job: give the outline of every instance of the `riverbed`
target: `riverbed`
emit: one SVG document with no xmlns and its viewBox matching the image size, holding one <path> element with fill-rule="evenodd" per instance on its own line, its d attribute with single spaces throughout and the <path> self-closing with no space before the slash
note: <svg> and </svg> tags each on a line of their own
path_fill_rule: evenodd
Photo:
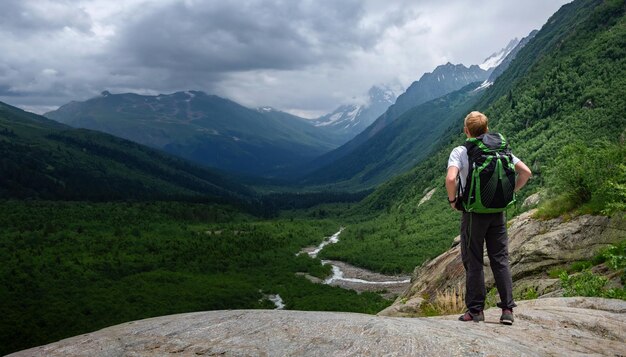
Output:
<svg viewBox="0 0 626 357">
<path fill-rule="evenodd" d="M 354 290 L 358 292 L 377 292 L 384 297 L 389 299 L 395 297 L 404 291 L 410 284 L 410 276 L 386 275 L 355 266 L 342 261 L 330 260 L 322 260 L 322 264 L 330 264 L 332 268 L 332 275 L 325 280 L 307 277 L 312 281 L 348 289 Z M 325 246 L 339 242 L 340 235 L 344 228 L 342 227 L 339 231 L 327 238 L 317 246 L 303 248 L 298 254 L 307 254 L 315 258 Z"/>
</svg>

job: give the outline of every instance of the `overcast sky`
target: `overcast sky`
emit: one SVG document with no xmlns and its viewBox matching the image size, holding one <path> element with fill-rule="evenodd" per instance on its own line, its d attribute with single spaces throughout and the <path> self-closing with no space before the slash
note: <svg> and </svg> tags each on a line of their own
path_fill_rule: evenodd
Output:
<svg viewBox="0 0 626 357">
<path fill-rule="evenodd" d="M 148 94 L 170 93 L 182 90 L 199 90 L 229 98 L 249 107 L 269 106 L 310 117 L 329 112 L 339 105 L 363 96 L 373 84 L 392 84 L 403 90 L 422 75 L 445 63 L 479 64 L 492 53 L 505 46 L 511 39 L 525 37 L 532 29 L 539 29 L 566 0 L 385 0 L 126 0 L 0 0 L 0 100 L 38 113 L 53 109 L 72 100 L 84 100 L 97 95 L 104 90 Z"/>
</svg>

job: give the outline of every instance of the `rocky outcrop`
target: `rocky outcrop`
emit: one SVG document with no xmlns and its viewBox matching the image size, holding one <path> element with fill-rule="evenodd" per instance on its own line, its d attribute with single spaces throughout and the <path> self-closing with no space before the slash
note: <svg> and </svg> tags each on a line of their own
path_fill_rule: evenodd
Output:
<svg viewBox="0 0 626 357">
<path fill-rule="evenodd" d="M 555 298 L 520 302 L 516 312 L 516 321 L 512 327 L 498 324 L 499 309 L 486 310 L 486 323 L 460 322 L 453 316 L 430 318 L 406 318 L 384 317 L 352 313 L 256 310 L 215 311 L 165 316 L 127 323 L 16 353 L 10 356 L 160 356 L 172 354 L 184 356 L 220 355 L 231 356 L 362 356 L 366 355 L 405 356 L 519 356 L 626 355 L 626 301 L 595 298 Z"/>
<path fill-rule="evenodd" d="M 517 217 L 509 222 L 509 251 L 515 294 L 531 288 L 540 295 L 553 294 L 560 287 L 558 279 L 551 279 L 546 273 L 550 268 L 563 266 L 575 261 L 591 259 L 601 248 L 624 239 L 626 235 L 626 221 L 621 215 L 611 218 L 603 216 L 582 215 L 568 220 L 561 218 L 546 220 L 533 219 L 534 209 Z M 460 255 L 459 237 L 455 237 L 450 249 L 434 259 L 415 269 L 410 286 L 390 307 L 380 312 L 381 315 L 394 316 L 414 316 L 422 313 L 420 308 L 424 300 L 432 300 L 440 292 L 464 286 L 465 274 Z M 488 288 L 494 285 L 493 276 L 489 267 L 489 262 L 485 251 L 485 278 Z"/>
</svg>

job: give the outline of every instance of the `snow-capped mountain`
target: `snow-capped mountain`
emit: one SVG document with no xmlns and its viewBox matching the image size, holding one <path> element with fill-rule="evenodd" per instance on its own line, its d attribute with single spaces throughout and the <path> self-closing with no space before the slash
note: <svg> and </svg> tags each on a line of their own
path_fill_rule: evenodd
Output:
<svg viewBox="0 0 626 357">
<path fill-rule="evenodd" d="M 498 52 L 493 54 L 484 61 L 480 66 L 482 69 L 488 68 L 488 72 L 490 72 L 489 78 L 484 81 L 476 90 L 480 90 L 487 87 L 491 86 L 498 77 L 506 70 L 517 54 L 535 35 L 539 31 L 533 30 L 529 35 L 519 40 L 516 38 L 510 41 L 508 45 Z"/>
<path fill-rule="evenodd" d="M 520 41 L 516 38 L 515 38 L 509 42 L 507 46 L 499 51 L 494 53 L 484 60 L 482 64 L 479 65 L 480 68 L 484 70 L 488 70 L 496 67 L 501 64 L 508 54 L 518 45 Z"/>
<path fill-rule="evenodd" d="M 386 87 L 373 86 L 368 92 L 368 98 L 364 104 L 348 104 L 342 105 L 331 113 L 311 121 L 314 126 L 331 130 L 340 134 L 348 140 L 355 136 L 366 128 L 371 124 L 394 103 L 396 99 L 396 95 L 390 87 Z"/>
<path fill-rule="evenodd" d="M 355 120 L 362 110 L 363 106 L 358 105 L 354 104 L 348 105 L 343 105 L 339 107 L 331 113 L 316 119 L 313 123 L 315 126 L 320 127 L 332 126 L 341 128 L 346 129 L 358 123 Z"/>
</svg>

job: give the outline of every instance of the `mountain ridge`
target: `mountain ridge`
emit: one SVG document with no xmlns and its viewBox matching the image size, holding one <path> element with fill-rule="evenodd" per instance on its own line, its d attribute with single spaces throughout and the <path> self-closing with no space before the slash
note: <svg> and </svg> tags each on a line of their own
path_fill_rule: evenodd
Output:
<svg viewBox="0 0 626 357">
<path fill-rule="evenodd" d="M 301 181 L 305 185 L 310 184 L 333 185 L 343 189 L 352 187 L 369 188 L 409 169 L 429 154 L 430 150 L 437 147 L 440 134 L 446 129 L 453 126 L 454 121 L 473 109 L 473 104 L 477 101 L 483 90 L 489 86 L 488 79 L 493 77 L 494 71 L 502 73 L 520 48 L 528 41 L 513 39 L 507 46 L 485 60 L 485 63 L 495 56 L 499 56 L 489 64 L 494 66 L 485 71 L 476 65 L 470 66 L 447 64 L 439 66 L 431 73 L 424 74 L 420 80 L 440 82 L 452 73 L 463 73 L 463 81 L 468 78 L 465 68 L 482 71 L 477 83 L 483 82 L 480 86 L 469 84 L 437 98 L 416 105 L 392 120 L 387 120 L 390 111 L 399 103 L 395 104 L 375 122 L 354 139 L 316 160 L 316 168 L 308 173 Z M 463 92 L 466 100 L 459 100 L 458 92 Z M 402 96 L 409 97 L 410 88 Z M 458 82 L 458 78 L 454 77 L 454 83 Z M 417 81 L 412 87 L 418 87 Z M 428 86 L 427 81 L 421 86 Z"/>
<path fill-rule="evenodd" d="M 158 199 L 192 197 L 225 202 L 241 203 L 241 199 L 249 199 L 254 195 L 248 188 L 233 182 L 218 172 L 197 166 L 186 161 L 144 146 L 107 134 L 84 129 L 74 129 L 68 126 L 35 114 L 29 113 L 5 103 L 0 103 L 0 136 L 0 149 L 2 153 L 2 178 L 0 194 L 3 198 L 74 199 Z"/>
<path fill-rule="evenodd" d="M 168 152 L 195 162 L 224 170 L 249 174 L 279 174 L 281 167 L 315 157 L 337 146 L 340 139 L 331 134 L 320 131 L 302 119 L 284 113 L 262 112 L 244 107 L 228 99 L 198 91 L 187 91 L 164 95 L 146 96 L 133 93 L 113 94 L 105 90 L 102 95 L 83 102 L 72 102 L 44 115 L 49 118 L 77 127 L 102 131 Z"/>
<path fill-rule="evenodd" d="M 394 104 L 396 96 L 392 89 L 388 86 L 374 86 L 369 89 L 366 103 L 356 104 L 345 104 L 340 106 L 332 112 L 316 119 L 312 120 L 312 124 L 318 127 L 323 127 L 329 130 L 340 133 L 344 139 L 344 142 L 353 138 L 374 122 L 388 107 Z"/>
</svg>

